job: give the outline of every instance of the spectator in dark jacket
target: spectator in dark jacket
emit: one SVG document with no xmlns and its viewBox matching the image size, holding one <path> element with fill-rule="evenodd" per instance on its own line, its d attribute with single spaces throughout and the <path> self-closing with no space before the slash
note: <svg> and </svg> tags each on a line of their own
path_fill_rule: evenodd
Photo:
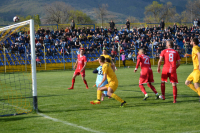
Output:
<svg viewBox="0 0 200 133">
<path fill-rule="evenodd" d="M 165 25 L 164 21 L 162 20 L 160 24 L 160 26 L 163 30 L 165 26 Z"/>
<path fill-rule="evenodd" d="M 48 56 L 52 56 L 52 52 L 51 52 L 50 48 L 48 48 L 46 56 L 47 55 Z"/>
<path fill-rule="evenodd" d="M 73 19 L 70 25 L 72 30 L 74 30 L 75 26 L 75 23 Z"/>
<path fill-rule="evenodd" d="M 110 28 L 113 30 L 115 26 L 115 22 L 114 24 L 113 20 L 110 20 L 112 21 L 108 24 L 110 24 Z"/>
<path fill-rule="evenodd" d="M 126 27 L 129 31 L 130 29 L 130 23 L 128 19 L 127 18 Z"/>
</svg>

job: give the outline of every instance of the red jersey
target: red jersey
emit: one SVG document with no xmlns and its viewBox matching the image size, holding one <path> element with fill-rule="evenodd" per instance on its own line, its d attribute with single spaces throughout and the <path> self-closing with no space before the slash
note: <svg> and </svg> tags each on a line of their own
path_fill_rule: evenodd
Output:
<svg viewBox="0 0 200 133">
<path fill-rule="evenodd" d="M 83 67 L 85 62 L 87 62 L 87 60 L 86 56 L 83 55 L 82 57 L 79 53 L 78 58 L 78 64 L 76 69 L 77 69 L 81 70 Z"/>
<path fill-rule="evenodd" d="M 137 60 L 136 68 L 137 70 L 140 64 L 141 69 L 147 69 L 151 68 L 150 58 L 147 56 L 143 54 L 142 55 L 138 55 Z"/>
<path fill-rule="evenodd" d="M 173 69 L 175 68 L 176 70 L 176 63 L 179 59 L 180 61 L 180 57 L 178 53 L 178 52 L 171 48 L 167 49 L 166 49 L 161 52 L 160 57 L 163 57 L 164 59 L 164 66 L 162 67 L 168 68 L 172 68 L 170 69 L 174 68 Z"/>
</svg>

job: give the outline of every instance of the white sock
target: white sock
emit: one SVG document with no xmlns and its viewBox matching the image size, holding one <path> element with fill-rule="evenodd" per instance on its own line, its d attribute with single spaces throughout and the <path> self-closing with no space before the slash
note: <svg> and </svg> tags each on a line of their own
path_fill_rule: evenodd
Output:
<svg viewBox="0 0 200 133">
<path fill-rule="evenodd" d="M 148 96 L 148 94 L 145 94 L 145 96 Z"/>
</svg>

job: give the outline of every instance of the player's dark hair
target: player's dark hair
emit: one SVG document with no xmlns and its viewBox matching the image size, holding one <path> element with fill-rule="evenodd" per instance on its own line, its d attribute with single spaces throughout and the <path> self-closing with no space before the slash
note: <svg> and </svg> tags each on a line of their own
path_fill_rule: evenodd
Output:
<svg viewBox="0 0 200 133">
<path fill-rule="evenodd" d="M 168 40 L 170 48 L 173 48 L 174 44 L 173 45 L 173 41 L 169 40 Z"/>
<path fill-rule="evenodd" d="M 109 63 L 111 63 L 111 60 L 108 58 L 106 58 L 105 61 Z"/>
<path fill-rule="evenodd" d="M 197 44 L 199 43 L 198 38 L 193 38 L 193 41 L 195 45 L 199 45 Z"/>
<path fill-rule="evenodd" d="M 105 62 L 105 57 L 104 56 L 100 56 L 99 58 L 100 62 Z"/>
</svg>

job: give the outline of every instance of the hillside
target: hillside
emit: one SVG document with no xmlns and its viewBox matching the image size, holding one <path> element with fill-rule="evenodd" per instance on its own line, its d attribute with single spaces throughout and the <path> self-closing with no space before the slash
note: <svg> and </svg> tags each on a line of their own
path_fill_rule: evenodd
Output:
<svg viewBox="0 0 200 133">
<path fill-rule="evenodd" d="M 152 1 L 156 1 L 154 0 L 125 0 L 127 1 L 117 0 L 89 0 L 60 0 L 67 3 L 71 5 L 76 9 L 78 10 L 82 10 L 88 14 L 88 15 L 92 16 L 91 12 L 94 7 L 98 7 L 98 5 L 105 4 L 107 3 L 109 7 L 108 6 L 108 10 L 118 16 L 119 18 L 124 19 L 128 16 L 133 16 L 141 20 L 143 20 L 144 14 L 144 7 L 152 3 Z M 22 15 L 22 16 L 38 14 L 41 16 L 44 16 L 44 7 L 47 3 L 51 3 L 55 1 L 53 0 L 19 0 L 21 1 L 13 0 L 0 0 L 0 18 L 2 18 L 6 21 L 12 21 L 13 16 L 18 15 Z M 171 1 L 176 8 L 178 13 L 180 13 L 185 9 L 185 5 L 187 1 L 188 0 L 156 0 L 161 3 L 165 3 L 169 1 Z"/>
</svg>

